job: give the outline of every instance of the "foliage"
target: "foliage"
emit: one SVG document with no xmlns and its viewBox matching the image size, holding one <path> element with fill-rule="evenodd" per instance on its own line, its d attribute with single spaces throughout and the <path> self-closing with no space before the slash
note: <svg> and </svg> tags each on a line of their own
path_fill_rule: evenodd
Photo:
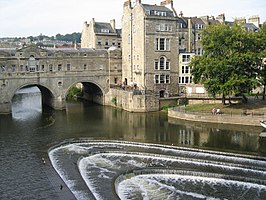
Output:
<svg viewBox="0 0 266 200">
<path fill-rule="evenodd" d="M 67 95 L 67 99 L 74 99 L 80 96 L 82 96 L 82 89 L 79 88 L 75 86 L 74 86 L 70 88 Z"/>
<path fill-rule="evenodd" d="M 111 101 L 116 107 L 117 105 L 117 97 L 113 97 Z"/>
<path fill-rule="evenodd" d="M 71 34 L 68 34 L 64 35 L 58 34 L 55 36 L 57 40 L 64 41 L 70 41 L 80 43 L 81 41 L 81 33 L 77 33 L 75 32 Z"/>
<path fill-rule="evenodd" d="M 36 36 L 32 36 L 26 37 L 32 41 L 30 42 L 37 41 L 43 41 L 45 39 L 51 40 L 55 40 L 55 39 L 57 40 L 69 42 L 73 42 L 73 43 L 75 42 L 80 43 L 81 41 L 81 33 L 75 32 L 74 33 L 63 35 L 59 34 L 59 33 L 55 36 L 51 36 L 51 37 L 43 35 Z"/>
<path fill-rule="evenodd" d="M 258 48 L 260 44 L 258 37 L 258 33 L 246 31 L 241 24 L 234 24 L 231 28 L 229 25 L 209 25 L 203 32 L 202 43 L 204 51 L 203 56 L 195 56 L 190 64 L 192 67 L 192 74 L 194 78 L 194 82 L 203 84 L 208 92 L 215 97 L 217 95 L 222 95 L 222 100 L 225 104 L 225 97 L 234 94 L 243 94 L 244 92 L 248 92 L 258 85 L 258 81 L 257 77 L 259 69 L 261 65 L 260 48 Z"/>
<path fill-rule="evenodd" d="M 263 87 L 263 100 L 265 100 L 266 82 L 266 26 L 265 22 L 261 29 L 259 33 L 258 41 L 260 50 L 260 56 L 263 60 L 262 66 L 261 67 L 258 73 L 259 75 L 259 82 Z"/>
</svg>

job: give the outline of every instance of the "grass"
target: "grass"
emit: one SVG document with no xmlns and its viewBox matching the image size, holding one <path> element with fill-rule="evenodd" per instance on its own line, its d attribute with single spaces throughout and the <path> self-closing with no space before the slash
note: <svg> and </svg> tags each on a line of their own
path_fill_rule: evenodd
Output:
<svg viewBox="0 0 266 200">
<path fill-rule="evenodd" d="M 187 112 L 191 112 L 208 113 L 211 113 L 212 109 L 214 108 L 218 109 L 217 108 L 221 109 L 222 113 L 227 114 L 244 114 L 242 113 L 246 110 L 249 113 L 266 113 L 266 101 L 258 100 L 251 100 L 253 101 L 248 101 L 248 103 L 244 104 L 245 103 L 230 104 L 232 105 L 226 104 L 228 105 L 218 104 L 202 104 L 188 105 L 184 108 Z"/>
</svg>

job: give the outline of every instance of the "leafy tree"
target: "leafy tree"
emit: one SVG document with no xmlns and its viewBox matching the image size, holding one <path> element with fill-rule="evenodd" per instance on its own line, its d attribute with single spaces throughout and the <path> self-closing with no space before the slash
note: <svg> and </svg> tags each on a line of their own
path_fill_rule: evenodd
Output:
<svg viewBox="0 0 266 200">
<path fill-rule="evenodd" d="M 258 53 L 258 47 L 257 49 L 258 42 L 254 42 L 256 39 L 256 33 L 246 31 L 242 25 L 235 24 L 231 27 L 228 25 L 224 25 L 212 25 L 207 27 L 203 32 L 202 43 L 204 51 L 203 56 L 195 56 L 190 64 L 192 67 L 192 74 L 194 78 L 194 82 L 203 84 L 209 94 L 215 97 L 217 95 L 222 95 L 222 101 L 225 105 L 225 97 L 234 94 L 243 94 L 244 92 L 248 92 L 258 84 L 257 77 L 258 68 L 260 60 Z"/>
<path fill-rule="evenodd" d="M 257 41 L 259 45 L 260 57 L 262 62 L 261 64 L 261 68 L 260 68 L 258 73 L 259 77 L 259 82 L 263 87 L 263 100 L 265 100 L 266 82 L 266 25 L 265 22 L 261 28 L 260 32 L 257 34 L 259 34 L 258 39 Z"/>
</svg>

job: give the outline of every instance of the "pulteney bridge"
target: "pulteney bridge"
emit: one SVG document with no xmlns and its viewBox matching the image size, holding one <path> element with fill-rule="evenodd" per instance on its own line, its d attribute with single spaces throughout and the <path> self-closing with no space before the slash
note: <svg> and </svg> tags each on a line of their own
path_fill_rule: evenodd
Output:
<svg viewBox="0 0 266 200">
<path fill-rule="evenodd" d="M 114 84 L 121 80 L 122 70 L 122 66 L 121 51 L 117 49 L 102 50 L 88 49 L 62 49 L 52 48 L 48 49 L 40 48 L 34 45 L 30 45 L 19 49 L 0 49 L 0 113 L 10 113 L 11 111 L 12 99 L 16 91 L 24 87 L 33 86 L 37 86 L 40 90 L 42 94 L 42 103 L 56 109 L 65 109 L 66 97 L 68 90 L 77 83 L 82 83 L 84 87 L 84 98 L 91 100 L 100 104 L 105 105 L 105 95 L 108 93 L 110 84 Z"/>
</svg>

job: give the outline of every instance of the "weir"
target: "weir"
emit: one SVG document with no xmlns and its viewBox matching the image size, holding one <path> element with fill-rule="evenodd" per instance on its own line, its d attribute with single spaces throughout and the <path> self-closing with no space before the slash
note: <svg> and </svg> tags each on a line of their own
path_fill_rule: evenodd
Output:
<svg viewBox="0 0 266 200">
<path fill-rule="evenodd" d="M 100 140 L 85 140 L 71 141 L 56 147 L 49 151 L 49 156 L 52 163 L 57 172 L 66 183 L 77 199 L 81 199 L 81 196 L 91 197 L 92 194 L 95 199 L 116 199 L 117 197 L 124 199 L 142 197 L 153 198 L 153 191 L 161 190 L 160 196 L 165 199 L 177 198 L 193 197 L 197 199 L 202 197 L 206 198 L 221 199 L 227 198 L 231 199 L 242 195 L 244 199 L 266 198 L 266 159 L 254 156 L 235 155 L 224 153 L 220 153 L 213 151 L 200 151 L 189 148 L 183 148 L 171 146 L 154 144 Z M 84 188 L 84 180 L 89 191 L 85 190 L 81 192 L 76 188 Z"/>
</svg>

